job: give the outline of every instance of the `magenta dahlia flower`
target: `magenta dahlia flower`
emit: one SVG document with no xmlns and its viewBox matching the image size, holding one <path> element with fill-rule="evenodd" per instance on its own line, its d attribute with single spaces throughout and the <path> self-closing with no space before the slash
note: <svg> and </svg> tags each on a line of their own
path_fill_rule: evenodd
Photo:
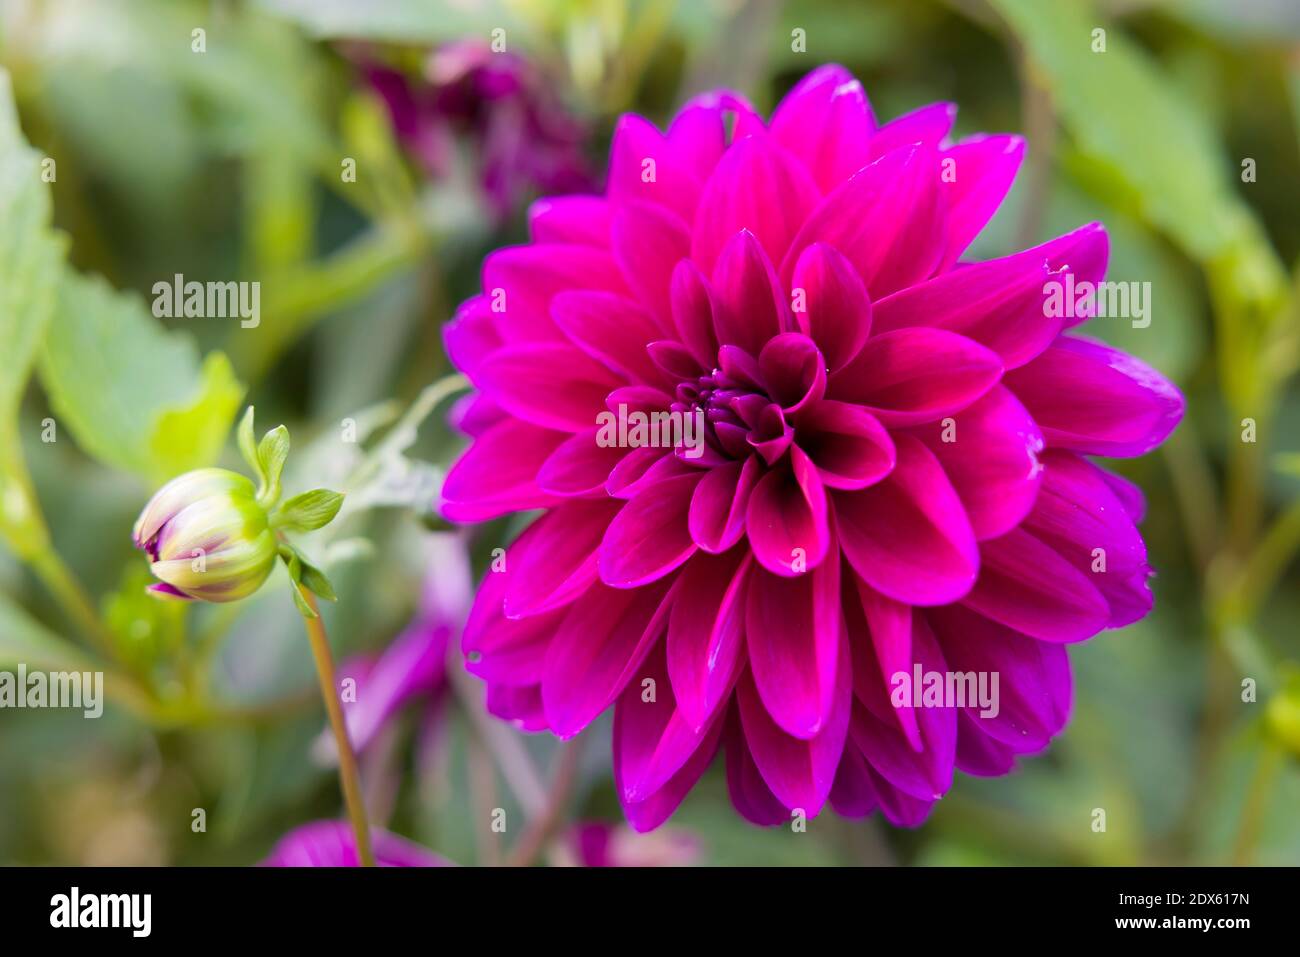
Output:
<svg viewBox="0 0 1300 957">
<path fill-rule="evenodd" d="M 360 867 L 353 831 L 347 822 L 321 820 L 305 824 L 284 835 L 261 865 L 268 867 Z M 376 862 L 379 866 L 398 867 L 432 867 L 451 866 L 449 862 L 419 845 L 381 829 L 372 829 L 372 838 Z"/>
<path fill-rule="evenodd" d="M 522 510 L 543 510 L 483 580 L 463 638 L 468 668 L 487 683 L 490 710 L 524 728 L 573 737 L 613 705 L 613 771 L 618 794 L 634 828 L 654 829 L 672 813 L 722 747 L 733 804 L 748 820 L 770 825 L 831 806 L 848 817 L 879 810 L 894 824 L 917 825 L 952 784 L 954 767 L 976 775 L 1006 774 L 1019 756 L 1041 751 L 1067 721 L 1072 690 L 1065 646 L 1141 618 L 1151 607 L 1140 490 L 1089 461 L 1088 455 L 1139 456 L 1163 441 L 1184 409 L 1179 390 L 1142 362 L 1068 329 L 1093 313 L 1087 296 L 1071 311 L 1051 307 L 1054 282 L 1078 291 L 1103 279 L 1109 241 L 1098 223 L 1005 258 L 964 264 L 959 258 L 1007 193 L 1025 148 L 1017 136 L 984 135 L 949 144 L 954 106 L 936 103 L 878 127 L 862 88 L 842 67 L 815 70 L 782 101 L 767 124 L 735 93 L 707 94 L 688 103 L 664 133 L 636 115 L 617 124 L 605 195 L 542 200 L 532 211 L 530 244 L 496 251 L 483 264 L 483 294 L 466 302 L 446 331 L 448 353 L 477 389 L 457 415 L 473 442 L 445 479 L 443 511 L 455 521 L 480 521 Z M 643 441 L 647 429 L 602 430 L 612 414 L 703 421 L 696 443 Z M 935 674 L 953 692 L 952 676 L 996 678 L 993 707 L 943 694 L 899 694 L 902 682 Z"/>
</svg>

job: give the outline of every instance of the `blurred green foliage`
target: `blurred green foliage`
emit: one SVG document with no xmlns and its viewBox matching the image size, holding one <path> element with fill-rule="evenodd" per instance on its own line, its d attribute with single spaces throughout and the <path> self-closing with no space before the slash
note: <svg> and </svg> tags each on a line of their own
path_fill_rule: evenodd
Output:
<svg viewBox="0 0 1300 957">
<path fill-rule="evenodd" d="M 1016 188 L 972 252 L 993 257 L 1098 218 L 1111 230 L 1111 278 L 1152 283 L 1154 322 L 1143 330 L 1117 322 L 1089 329 L 1171 374 L 1190 397 L 1186 422 L 1160 455 L 1116 465 L 1145 487 L 1157 609 L 1141 623 L 1074 648 L 1075 718 L 1050 751 L 1003 780 L 961 778 L 927 824 L 914 833 L 821 817 L 803 834 L 753 829 L 736 818 L 715 768 L 669 824 L 697 835 L 705 864 L 1300 863 L 1300 774 L 1296 741 L 1300 516 L 1300 442 L 1300 206 L 1300 8 L 1266 1 L 884 0 L 853 4 L 823 0 L 500 0 L 472 5 L 421 0 L 7 0 L 0 16 L 0 316 L 0 667 L 104 668 L 111 707 L 93 726 L 59 713 L 0 713 L 0 861 L 8 863 L 252 863 L 294 824 L 340 812 L 333 772 L 312 757 L 323 723 L 297 615 L 280 586 L 239 605 L 186 609 L 142 597 L 144 561 L 129 546 L 130 523 L 155 484 L 182 470 L 217 462 L 238 468 L 230 428 L 243 402 L 255 401 L 260 422 L 287 421 L 299 447 L 285 480 L 290 494 L 324 483 L 350 492 L 342 516 L 312 548 L 344 600 L 325 614 L 340 654 L 382 649 L 414 612 L 428 555 L 428 489 L 458 446 L 434 412 L 446 394 L 425 389 L 448 370 L 439 332 L 457 301 L 474 291 L 483 252 L 523 237 L 523 207 L 495 226 L 477 189 L 470 151 L 432 181 L 400 151 L 382 105 L 357 77 L 358 57 L 413 63 L 433 44 L 505 30 L 509 44 L 546 68 L 568 108 L 591 126 L 590 153 L 598 169 L 617 114 L 634 109 L 662 122 L 686 96 L 715 85 L 735 86 L 765 110 L 813 65 L 839 60 L 860 77 L 882 118 L 939 98 L 959 102 L 958 132 L 1017 130 L 1031 147 Z M 365 758 L 371 805 L 392 828 L 466 864 L 500 859 L 480 809 L 501 805 L 513 821 L 528 814 L 527 788 L 490 769 L 501 756 L 473 709 L 473 682 L 448 703 L 440 736 L 411 746 L 427 710 L 413 709 Z M 201 281 L 239 277 L 265 285 L 261 323 L 153 318 L 141 298 L 178 272 Z M 569 817 L 619 820 L 608 769 L 606 728 L 583 735 Z M 546 770 L 562 752 L 550 739 L 509 736 L 509 759 Z M 477 560 L 519 528 L 518 519 L 475 536 Z M 191 830 L 193 808 L 208 810 L 208 831 Z M 1093 808 L 1107 809 L 1106 833 L 1091 829 Z M 353 183 L 339 176 L 346 157 L 361 171 Z M 1242 442 L 1243 419 L 1253 420 L 1258 441 Z"/>
</svg>

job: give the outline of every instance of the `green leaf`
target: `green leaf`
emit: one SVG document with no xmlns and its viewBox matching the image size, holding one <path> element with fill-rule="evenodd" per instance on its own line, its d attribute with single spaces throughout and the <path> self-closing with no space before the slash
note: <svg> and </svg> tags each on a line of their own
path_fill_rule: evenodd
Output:
<svg viewBox="0 0 1300 957">
<path fill-rule="evenodd" d="M 282 424 L 264 434 L 257 450 L 257 457 L 264 483 L 258 494 L 258 502 L 268 508 L 279 499 L 281 492 L 281 477 L 290 447 L 290 438 L 287 428 Z"/>
<path fill-rule="evenodd" d="M 337 601 L 337 596 L 324 572 L 308 560 L 304 554 L 292 544 L 282 543 L 279 549 L 279 554 L 286 564 L 292 581 L 296 584 L 301 584 L 320 597 L 329 601 Z"/>
<path fill-rule="evenodd" d="M 337 602 L 337 596 L 329 580 L 319 568 L 303 560 L 302 569 L 302 584 L 322 599 L 333 602 Z"/>
<path fill-rule="evenodd" d="M 19 128 L 7 73 L 0 69 L 0 224 L 0 341 L 4 346 L 4 361 L 0 363 L 0 421 L 12 422 L 45 328 L 53 312 L 54 292 L 65 244 L 51 229 L 51 204 L 48 186 L 42 180 L 41 155 L 27 145 Z"/>
<path fill-rule="evenodd" d="M 255 474 L 261 484 L 265 484 L 265 475 L 258 455 L 254 431 L 254 407 L 249 405 L 237 428 L 237 443 L 241 455 L 249 467 Z"/>
<path fill-rule="evenodd" d="M 185 471 L 214 463 L 244 393 L 223 354 L 213 353 L 200 365 L 197 347 L 189 336 L 163 331 L 136 296 L 117 292 L 99 277 L 83 277 L 67 269 L 60 280 L 54 315 L 41 356 L 40 375 L 54 409 L 84 451 L 108 465 L 130 471 L 154 485 Z"/>
<path fill-rule="evenodd" d="M 1088 1 L 1045 4 L 1032 0 L 990 0 L 1027 48 L 1036 78 L 1045 84 L 1062 119 L 1101 182 L 1120 186 L 1138 214 L 1173 238 L 1190 255 L 1202 263 L 1232 255 L 1236 269 L 1264 269 L 1274 293 L 1285 280 L 1284 271 L 1269 247 L 1257 220 L 1230 185 L 1228 159 L 1203 112 L 1187 101 L 1144 51 L 1115 28 L 1105 29 L 1105 51 L 1093 52 L 1094 31 L 1105 27 Z"/>
<path fill-rule="evenodd" d="M 28 146 L 18 125 L 8 74 L 0 69 L 0 224 L 0 341 L 3 345 L 3 358 L 0 362 L 0 532 L 18 554 L 28 556 L 46 545 L 47 534 L 21 452 L 17 431 L 18 409 L 36 354 L 53 310 L 55 287 L 64 252 L 64 241 L 50 228 L 51 204 L 48 186 L 42 181 L 42 156 Z"/>
<path fill-rule="evenodd" d="M 273 525 L 299 531 L 310 531 L 318 529 L 329 523 L 337 514 L 343 502 L 344 495 L 327 489 L 316 489 L 296 495 L 284 503 L 273 518 Z"/>
</svg>

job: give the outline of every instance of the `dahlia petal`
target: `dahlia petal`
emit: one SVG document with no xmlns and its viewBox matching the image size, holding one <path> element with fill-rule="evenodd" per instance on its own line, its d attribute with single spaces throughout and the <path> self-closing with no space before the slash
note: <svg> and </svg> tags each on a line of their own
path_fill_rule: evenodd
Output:
<svg viewBox="0 0 1300 957">
<path fill-rule="evenodd" d="M 763 128 L 763 121 L 744 97 L 730 90 L 721 90 L 698 95 L 687 102 L 674 118 L 667 133 L 667 139 L 675 155 L 693 172 L 700 182 L 706 181 L 724 152 L 728 143 L 727 124 L 730 118 L 733 129 L 732 139 L 736 140 Z"/>
<path fill-rule="evenodd" d="M 507 342 L 516 343 L 563 339 L 562 335 L 549 315 L 550 300 L 556 293 L 568 289 L 595 289 L 627 295 L 627 288 L 610 251 L 586 245 L 549 243 L 542 245 L 508 247 L 492 253 L 484 260 L 482 271 L 482 287 L 500 332 Z"/>
<path fill-rule="evenodd" d="M 647 356 L 653 364 L 673 381 L 688 380 L 699 376 L 702 370 L 697 361 L 685 345 L 673 340 L 659 340 L 650 342 L 644 346 Z"/>
<path fill-rule="evenodd" d="M 1139 456 L 1158 446 L 1176 427 L 1184 411 L 1184 400 L 1177 387 L 1142 361 L 1096 341 L 1062 336 L 1030 364 L 1008 373 L 1004 380 L 1040 425 L 1047 445 L 1084 453 L 1117 457 Z"/>
<path fill-rule="evenodd" d="M 855 819 L 866 817 L 879 806 L 879 800 L 865 759 L 855 747 L 849 745 L 844 751 L 829 798 L 833 808 L 840 816 Z"/>
<path fill-rule="evenodd" d="M 635 803 L 625 802 L 623 808 L 627 820 L 635 831 L 644 832 L 653 830 L 669 819 L 712 762 L 717 752 L 721 739 L 723 721 L 716 721 L 704 736 L 699 746 L 672 778 L 659 790 Z M 615 777 L 617 782 L 620 775 L 617 752 L 615 752 Z"/>
<path fill-rule="evenodd" d="M 935 151 L 926 148 L 906 147 L 889 154 L 856 173 L 823 199 L 794 236 L 779 273 L 787 281 L 792 277 L 794 266 L 805 247 L 823 241 L 840 251 L 854 266 L 873 301 L 932 275 L 942 259 L 945 244 L 943 207 Z"/>
<path fill-rule="evenodd" d="M 486 297 L 476 296 L 462 304 L 453 319 L 444 326 L 443 337 L 446 353 L 451 363 L 473 381 L 477 382 L 477 371 L 488 356 L 502 345 L 503 341 L 495 325 L 493 316 Z"/>
<path fill-rule="evenodd" d="M 875 128 L 875 119 L 862 86 L 845 68 L 837 65 L 826 65 L 811 72 L 790 91 L 774 111 L 770 128 L 772 138 L 804 162 L 820 189 L 826 193 L 869 162 L 869 143 Z"/>
<path fill-rule="evenodd" d="M 1139 524 L 1143 521 L 1146 511 L 1146 500 L 1142 489 L 1134 483 L 1115 473 L 1094 465 L 1102 478 L 1122 505 L 1129 517 L 1135 524 Z"/>
<path fill-rule="evenodd" d="M 615 589 L 596 583 L 570 607 L 558 627 L 546 655 L 541 682 L 543 704 L 548 725 L 557 736 L 564 738 L 575 736 L 611 704 L 640 665 L 654 642 L 661 637 L 670 603 L 665 601 L 669 583 L 663 580 L 645 589 Z"/>
<path fill-rule="evenodd" d="M 1071 677 L 1065 646 L 1029 638 L 957 604 L 925 612 L 938 636 L 949 668 L 954 671 L 997 674 L 996 714 L 984 714 L 979 707 L 969 705 L 963 710 L 982 732 L 1019 754 L 1041 750 L 1067 723 L 1071 705 Z"/>
<path fill-rule="evenodd" d="M 850 723 L 850 736 L 873 769 L 890 784 L 912 797 L 923 800 L 938 799 L 951 785 L 951 779 L 932 781 L 927 773 L 929 769 L 924 759 L 929 753 L 924 750 L 918 753 L 912 749 L 895 723 L 886 723 L 859 702 L 854 701 Z M 955 757 L 956 723 L 955 709 L 928 709 L 945 711 L 953 721 L 954 761 Z"/>
<path fill-rule="evenodd" d="M 665 384 L 662 374 L 646 354 L 645 343 L 662 335 L 654 319 L 635 302 L 614 294 L 595 291 L 565 291 L 556 295 L 551 304 L 551 317 L 570 341 L 584 353 L 610 370 L 619 378 L 659 386 Z"/>
<path fill-rule="evenodd" d="M 843 636 L 840 603 L 840 562 L 832 559 L 794 579 L 773 575 L 758 567 L 750 569 L 745 612 L 746 643 L 752 678 L 766 713 L 784 733 L 804 741 L 818 736 L 829 725 L 840 680 L 837 674 L 846 641 Z"/>
<path fill-rule="evenodd" d="M 1031 510 L 1038 496 L 1042 469 L 1038 456 L 1043 447 L 1043 438 L 1034 420 L 1010 391 L 999 384 L 978 401 L 952 416 L 952 430 L 933 422 L 913 432 L 935 454 L 961 500 L 977 540 L 993 539 L 1015 528 Z"/>
<path fill-rule="evenodd" d="M 533 523 L 519 538 L 509 560 L 514 567 L 504 601 L 504 613 L 511 618 L 530 616 L 565 605 L 574 600 L 596 580 L 598 550 L 607 527 L 619 512 L 619 503 L 605 499 L 572 502 L 557 506 Z"/>
<path fill-rule="evenodd" d="M 529 233 L 534 243 L 559 243 L 588 245 L 605 248 L 609 247 L 613 209 L 604 198 L 595 196 L 573 195 L 540 198 L 533 203 L 529 211 Z"/>
<path fill-rule="evenodd" d="M 704 730 L 696 730 L 682 715 L 675 699 L 667 667 L 665 642 L 659 641 L 649 653 L 615 703 L 612 740 L 618 771 L 616 783 L 622 803 L 637 803 L 664 787 L 700 746 L 706 735 Z M 646 681 L 653 682 L 654 693 L 647 698 L 644 690 Z"/>
<path fill-rule="evenodd" d="M 720 344 L 738 346 L 754 357 L 770 339 L 793 327 L 787 304 L 771 263 L 753 233 L 743 229 L 733 235 L 722 249 L 713 271 L 715 336 Z"/>
<path fill-rule="evenodd" d="M 575 433 L 560 444 L 544 461 L 537 472 L 536 483 L 542 491 L 559 496 L 574 496 L 587 495 L 599 490 L 603 493 L 603 488 L 612 471 L 629 451 L 614 445 L 601 445 L 598 439 L 600 429 L 593 428 L 583 432 Z"/>
<path fill-rule="evenodd" d="M 605 407 L 608 394 L 623 383 L 618 376 L 568 343 L 535 343 L 529 345 L 504 347 L 493 354 L 481 367 L 480 374 L 484 390 L 506 410 L 524 421 L 547 428 L 571 432 L 584 431 L 597 423 L 597 416 Z"/>
<path fill-rule="evenodd" d="M 883 479 L 895 466 L 895 448 L 893 440 L 878 419 L 860 405 L 824 399 L 799 412 L 796 423 L 799 446 L 815 464 L 824 485 L 829 488 L 853 490 L 868 487 Z"/>
<path fill-rule="evenodd" d="M 733 462 L 710 469 L 696 487 L 689 510 L 688 525 L 692 539 L 706 552 L 720 553 L 726 551 L 738 542 L 744 533 L 746 512 L 750 495 L 761 471 L 757 457 L 751 456 L 743 462 Z"/>
<path fill-rule="evenodd" d="M 470 522 L 487 520 L 510 512 L 543 507 L 558 500 L 537 486 L 535 477 L 541 465 L 565 439 L 565 434 L 540 428 L 508 418 L 480 434 L 446 474 L 441 493 L 443 514 L 452 521 Z"/>
<path fill-rule="evenodd" d="M 877 771 L 868 764 L 867 771 L 877 795 L 880 810 L 889 823 L 898 827 L 917 827 L 927 819 L 933 807 L 934 801 L 918 799 L 893 786 Z"/>
<path fill-rule="evenodd" d="M 736 142 L 719 161 L 704 187 L 695 218 L 690 257 L 706 272 L 712 271 L 724 248 L 736 233 L 745 230 L 752 233 L 771 261 L 779 262 L 799 228 L 819 198 L 819 191 L 808 173 L 798 161 L 767 136 L 758 134 Z"/>
<path fill-rule="evenodd" d="M 701 181 L 687 164 L 689 157 L 678 157 L 665 137 L 648 121 L 636 115 L 626 114 L 617 121 L 611 145 L 607 193 L 616 206 L 631 200 L 654 203 L 673 211 L 686 222 L 693 222 L 702 187 Z"/>
<path fill-rule="evenodd" d="M 829 379 L 828 393 L 832 398 L 866 406 L 885 426 L 904 427 L 934 421 L 963 410 L 989 391 L 999 380 L 1003 368 L 997 355 L 969 338 L 937 329 L 919 327 L 896 330 L 871 337 L 854 360 Z"/>
<path fill-rule="evenodd" d="M 760 696 L 751 673 L 746 671 L 737 687 L 737 697 L 745 740 L 763 779 L 775 797 L 789 809 L 801 809 L 811 818 L 818 814 L 828 798 L 845 744 L 852 698 L 851 694 L 847 642 L 840 642 L 838 655 L 841 667 L 837 667 L 832 707 L 821 731 L 809 740 L 788 735 L 774 720 Z"/>
<path fill-rule="evenodd" d="M 1076 454 L 1055 450 L 1044 454 L 1043 486 L 1034 508 L 1025 521 L 1024 527 L 1091 579 L 1111 607 L 1110 627 L 1121 627 L 1142 618 L 1152 607 L 1153 599 L 1147 583 L 1150 573 L 1145 545 L 1126 510 L 1098 468 Z"/>
<path fill-rule="evenodd" d="M 942 151 L 941 168 L 947 173 L 950 169 L 952 175 L 941 177 L 947 201 L 947 248 L 940 269 L 946 269 L 954 263 L 993 216 L 1010 189 L 1025 154 L 1025 140 L 1019 136 L 999 134 L 970 137 Z"/>
<path fill-rule="evenodd" d="M 672 464 L 665 461 L 673 458 L 669 450 L 653 446 L 642 446 L 623 451 L 625 455 L 611 471 L 605 483 L 605 490 L 609 496 L 630 500 L 648 485 L 647 476 L 654 477 Z"/>
<path fill-rule="evenodd" d="M 826 363 L 813 340 L 803 333 L 787 332 L 770 339 L 763 347 L 759 355 L 759 367 L 769 395 L 788 416 L 823 398 L 826 385 Z"/>
<path fill-rule="evenodd" d="M 846 589 L 844 600 L 844 614 L 851 647 L 857 649 L 853 656 L 855 694 L 863 701 L 877 701 L 884 688 L 891 687 L 891 677 L 900 672 L 911 673 L 913 661 L 913 611 L 911 606 L 896 602 L 877 592 L 859 578 L 852 575 L 853 590 Z M 924 746 L 914 707 L 900 707 L 891 709 L 910 747 L 919 751 Z M 866 653 L 867 645 L 871 646 L 871 654 Z"/>
<path fill-rule="evenodd" d="M 469 614 L 462 636 L 462 649 L 466 657 L 466 670 L 489 682 L 515 686 L 535 685 L 540 681 L 546 651 L 565 613 L 559 610 L 520 620 L 507 619 L 504 614 L 504 600 L 511 576 L 510 571 L 489 571 L 485 576 Z M 508 559 L 515 545 L 506 550 Z"/>
<path fill-rule="evenodd" d="M 747 820 L 759 826 L 777 826 L 790 820 L 791 812 L 771 791 L 758 768 L 746 742 L 737 711 L 733 709 L 727 720 L 724 733 L 728 790 L 733 806 Z"/>
<path fill-rule="evenodd" d="M 268 867 L 361 867 L 353 830 L 347 822 L 322 820 L 302 825 L 287 834 L 278 842 L 262 865 Z M 380 828 L 372 828 L 375 862 L 382 867 L 439 867 L 452 866 L 449 862 L 423 847 Z"/>
<path fill-rule="evenodd" d="M 1016 752 L 1006 745 L 987 734 L 978 719 L 972 717 L 964 710 L 958 715 L 958 737 L 956 765 L 964 773 L 976 776 L 995 777 L 1009 773 L 1015 766 Z"/>
<path fill-rule="evenodd" d="M 1099 282 L 1103 276 L 1108 255 L 1108 236 L 1100 224 L 1093 223 L 1039 246 L 1003 258 L 967 264 L 901 290 L 873 304 L 873 327 L 877 333 L 910 327 L 934 327 L 961 334 L 998 353 L 1007 369 L 1018 368 L 1039 355 L 1050 345 L 1068 321 L 1061 315 L 1054 316 L 1048 305 L 1053 285 L 1068 283 L 1071 274 L 1075 281 Z"/>
<path fill-rule="evenodd" d="M 614 256 L 628 285 L 636 294 L 639 301 L 646 304 L 664 333 L 673 328 L 670 293 L 671 278 L 676 264 L 690 254 L 690 229 L 677 214 L 661 206 L 645 203 L 629 202 L 621 205 L 614 217 L 612 231 L 612 247 Z"/>
<path fill-rule="evenodd" d="M 696 556 L 684 568 L 669 619 L 667 646 L 667 667 L 679 713 L 689 726 L 701 730 L 729 698 L 744 661 L 745 586 L 753 558 L 741 549 L 724 556 Z"/>
<path fill-rule="evenodd" d="M 609 524 L 600 547 L 599 570 L 601 580 L 614 588 L 634 588 L 660 578 L 684 563 L 697 549 L 688 529 L 688 515 L 692 497 L 702 473 L 694 472 L 659 481 L 643 489 L 622 508 Z"/>
<path fill-rule="evenodd" d="M 791 281 L 792 295 L 797 297 L 802 289 L 804 297 L 803 309 L 795 308 L 794 317 L 799 329 L 813 339 L 825 357 L 827 368 L 833 374 L 856 356 L 866 341 L 871 328 L 871 305 L 863 282 L 848 260 L 830 245 L 818 242 L 810 245 L 799 255 L 794 267 Z"/>
<path fill-rule="evenodd" d="M 531 733 L 549 730 L 542 705 L 540 685 L 514 686 L 489 683 L 487 687 L 485 706 L 489 713 L 496 717 L 514 724 L 519 730 Z"/>
<path fill-rule="evenodd" d="M 890 673 L 883 682 L 875 679 L 884 667 L 875 658 L 873 643 L 858 642 L 853 648 L 855 697 L 858 704 L 850 718 L 850 736 L 874 769 L 894 786 L 921 800 L 937 799 L 951 787 L 957 736 L 957 708 L 948 706 L 914 706 L 900 675 L 914 681 L 914 668 L 919 666 L 924 674 L 947 675 L 949 668 L 938 643 L 922 616 L 911 615 L 910 661 Z M 921 743 L 919 748 L 904 731 L 902 727 L 916 725 Z M 911 687 L 914 696 L 924 690 Z"/>
<path fill-rule="evenodd" d="M 488 397 L 478 393 L 468 393 L 454 402 L 447 416 L 447 422 L 453 428 L 468 436 L 476 438 L 493 426 L 503 421 L 509 417 L 500 406 Z"/>
<path fill-rule="evenodd" d="M 417 620 L 393 641 L 374 664 L 362 674 L 350 673 L 358 692 L 355 699 L 342 704 L 351 745 L 359 752 L 363 751 L 393 714 L 414 696 L 431 692 L 444 678 L 447 647 L 452 628 L 448 622 L 435 623 Z"/>
<path fill-rule="evenodd" d="M 790 446 L 791 468 L 771 469 L 758 481 L 749 497 L 745 522 L 750 544 L 758 561 L 777 576 L 801 575 L 800 569 L 814 568 L 826 557 L 829 546 L 829 526 L 826 492 L 816 468 L 799 446 Z"/>
<path fill-rule="evenodd" d="M 948 135 L 956 118 L 957 104 L 946 102 L 937 102 L 898 117 L 879 127 L 875 132 L 869 144 L 869 162 L 877 159 L 900 148 L 917 144 L 930 147 L 939 147 Z"/>
<path fill-rule="evenodd" d="M 702 368 L 711 368 L 717 361 L 719 345 L 715 331 L 715 310 L 712 293 L 708 282 L 695 264 L 688 260 L 682 260 L 674 269 L 670 284 L 672 315 L 679 338 Z"/>
<path fill-rule="evenodd" d="M 1085 640 L 1106 627 L 1110 616 L 1109 606 L 1090 578 L 1029 532 L 1019 528 L 999 538 L 980 544 L 981 570 L 979 580 L 964 600 L 964 604 L 983 615 L 1031 637 L 1047 641 L 1068 642 Z"/>
<path fill-rule="evenodd" d="M 838 536 L 845 555 L 857 573 L 876 590 L 902 603 L 927 606 L 957 601 L 972 588 L 980 568 L 979 551 L 962 505 L 936 458 L 923 444 L 908 435 L 895 436 L 897 459 L 895 468 L 884 481 L 863 490 L 833 493 Z"/>
</svg>

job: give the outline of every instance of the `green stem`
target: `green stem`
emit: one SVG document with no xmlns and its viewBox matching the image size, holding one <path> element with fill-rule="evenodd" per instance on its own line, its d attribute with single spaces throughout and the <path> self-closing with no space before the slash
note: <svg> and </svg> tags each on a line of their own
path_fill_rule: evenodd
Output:
<svg viewBox="0 0 1300 957">
<path fill-rule="evenodd" d="M 1248 788 L 1234 845 L 1232 864 L 1236 866 L 1246 866 L 1250 864 L 1268 806 L 1272 787 L 1282 762 L 1281 750 L 1271 743 L 1265 742 Z"/>
<path fill-rule="evenodd" d="M 333 658 L 315 597 L 308 589 L 295 585 L 317 617 L 304 619 L 315 662 L 321 690 L 338 752 L 340 782 L 355 836 L 358 854 L 362 866 L 375 866 L 356 758 L 349 739 L 336 686 Z"/>
<path fill-rule="evenodd" d="M 57 553 L 50 548 L 45 548 L 31 556 L 28 561 L 33 570 L 62 606 L 67 614 L 76 622 L 103 652 L 111 654 L 113 639 L 100 620 L 89 596 Z"/>
<path fill-rule="evenodd" d="M 1235 598 L 1235 610 L 1241 620 L 1251 620 L 1259 606 L 1271 591 L 1300 547 L 1300 500 L 1296 500 L 1279 515 L 1259 542 L 1237 578 L 1239 583 Z"/>
</svg>

